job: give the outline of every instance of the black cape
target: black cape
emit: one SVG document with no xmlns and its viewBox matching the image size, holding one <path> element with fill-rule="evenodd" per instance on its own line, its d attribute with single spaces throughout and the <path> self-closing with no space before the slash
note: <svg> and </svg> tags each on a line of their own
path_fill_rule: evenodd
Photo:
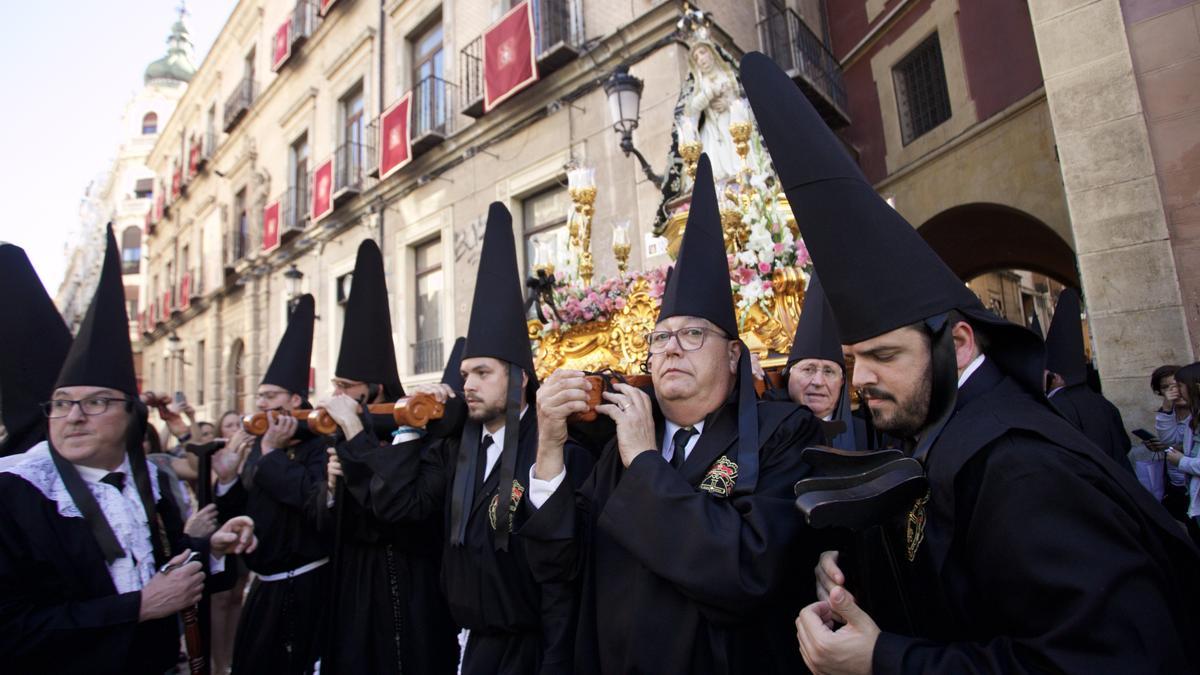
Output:
<svg viewBox="0 0 1200 675">
<path fill-rule="evenodd" d="M 927 466 L 931 489 L 923 540 L 910 564 L 903 521 L 886 530 L 887 546 L 857 553 L 866 557 L 869 577 L 847 581 L 883 630 L 874 652 L 875 673 L 1060 672 L 1195 672 L 1200 662 L 1194 650 L 1200 592 L 1196 578 L 1200 557 L 1183 532 L 1135 479 L 992 363 L 986 360 L 960 390 L 956 412 L 930 451 Z M 889 557 L 898 564 L 899 585 L 886 568 Z M 906 589 L 906 612 L 894 590 Z"/>
<path fill-rule="evenodd" d="M 458 634 L 439 586 L 442 541 L 440 513 L 412 522 L 388 523 L 378 518 L 369 510 L 371 483 L 381 480 L 372 470 L 372 457 L 389 451 L 369 428 L 348 441 L 342 439 L 336 446 L 346 482 L 342 495 L 340 544 L 334 554 L 333 600 L 329 614 L 328 643 L 321 669 L 337 673 L 419 674 L 455 674 L 459 658 Z M 327 509 L 327 489 L 323 484 L 318 500 L 322 529 L 334 528 L 336 509 Z"/>
<path fill-rule="evenodd" d="M 138 624 L 141 592 L 117 594 L 99 546 L 82 518 L 59 515 L 56 503 L 22 477 L 0 471 L 0 540 L 0 662 L 5 673 L 88 673 L 92 675 L 160 674 L 175 665 L 180 650 L 179 625 L 176 615 Z M 188 548 L 201 553 L 201 561 L 208 564 L 208 540 L 184 536 L 180 515 L 167 489 L 168 477 L 159 472 L 160 498 L 155 506 L 166 530 L 172 556 Z M 219 590 L 227 575 L 216 575 L 205 581 L 209 590 Z"/>
<path fill-rule="evenodd" d="M 1127 456 L 1132 446 L 1130 438 L 1125 429 L 1120 412 L 1110 401 L 1090 388 L 1087 384 L 1081 383 L 1064 387 L 1056 392 L 1049 398 L 1050 402 L 1059 412 L 1067 420 L 1120 465 L 1132 472 L 1132 467 Z"/>
<path fill-rule="evenodd" d="M 760 470 L 755 492 L 733 496 L 738 448 L 736 399 L 709 416 L 702 434 L 678 472 L 657 452 L 644 452 L 624 468 L 614 438 L 601 456 L 593 473 L 577 491 L 565 483 L 530 518 L 519 534 L 535 543 L 530 549 L 539 578 L 583 582 L 575 656 L 575 673 L 803 673 L 793 622 L 798 610 L 813 592 L 810 572 L 814 563 L 811 537 L 794 509 L 793 484 L 810 471 L 799 455 L 805 446 L 819 442 L 821 430 L 809 411 L 789 403 L 761 401 L 757 406 Z M 656 408 L 657 433 L 661 443 L 665 423 Z"/>
<path fill-rule="evenodd" d="M 295 446 L 261 455 L 261 438 L 256 440 L 241 477 L 226 493 L 215 498 L 221 520 L 237 515 L 248 515 L 255 521 L 259 547 L 244 558 L 249 569 L 261 575 L 282 573 L 328 557 L 330 550 L 329 538 L 317 529 L 312 503 L 326 479 L 325 438 L 310 437 Z M 305 673 L 320 654 L 320 636 L 328 591 L 329 569 L 327 565 L 289 580 L 270 582 L 254 581 L 240 616 L 234 647 L 233 672 L 258 673 Z"/>
<path fill-rule="evenodd" d="M 574 584 L 557 582 L 541 583 L 535 580 L 528 559 L 528 542 L 518 533 L 510 538 L 508 552 L 494 549 L 495 526 L 510 520 L 516 530 L 527 512 L 526 498 L 530 469 L 537 457 L 537 414 L 531 404 L 521 419 L 512 497 L 516 506 L 509 520 L 494 512 L 499 494 L 500 457 L 485 481 L 481 475 L 485 464 L 481 448 L 474 503 L 469 515 L 464 546 L 442 545 L 442 588 L 456 624 L 471 631 L 461 669 L 464 675 L 499 673 L 510 675 L 571 673 L 572 642 L 577 600 Z M 422 521 L 434 515 L 442 515 L 445 541 L 449 542 L 450 506 L 449 494 L 458 462 L 459 436 L 438 440 L 418 439 L 363 455 L 375 476 L 366 488 L 352 487 L 364 506 L 384 522 Z M 575 448 L 565 456 L 569 474 L 577 480 L 591 471 L 591 459 L 582 449 Z M 347 471 L 347 486 L 354 484 L 355 478 Z"/>
</svg>

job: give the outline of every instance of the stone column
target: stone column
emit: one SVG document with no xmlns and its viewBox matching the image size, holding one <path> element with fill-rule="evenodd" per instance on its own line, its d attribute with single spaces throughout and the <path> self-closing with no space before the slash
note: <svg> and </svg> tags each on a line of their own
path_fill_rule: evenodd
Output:
<svg viewBox="0 0 1200 675">
<path fill-rule="evenodd" d="M 1153 427 L 1148 375 L 1163 363 L 1187 363 L 1193 359 L 1170 239 L 1119 0 L 1028 0 L 1056 139 L 1095 352 L 1106 396 L 1121 409 L 1127 428 Z"/>
</svg>

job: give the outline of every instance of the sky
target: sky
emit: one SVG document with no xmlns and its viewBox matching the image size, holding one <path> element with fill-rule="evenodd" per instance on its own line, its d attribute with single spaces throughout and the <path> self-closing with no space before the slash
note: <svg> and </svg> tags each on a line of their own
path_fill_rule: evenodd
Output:
<svg viewBox="0 0 1200 675">
<path fill-rule="evenodd" d="M 6 214 L 0 219 L 0 240 L 23 246 L 52 298 L 55 294 L 65 270 L 67 240 L 79 222 L 79 205 L 89 182 L 109 166 L 119 146 L 119 123 L 126 104 L 142 86 L 145 67 L 165 54 L 167 37 L 178 14 L 179 0 L 111 0 L 101 1 L 8 3 L 0 30 L 0 87 L 7 101 L 0 108 L 0 197 Z M 198 66 L 236 4 L 236 0 L 190 0 L 184 22 L 190 30 Z"/>
</svg>

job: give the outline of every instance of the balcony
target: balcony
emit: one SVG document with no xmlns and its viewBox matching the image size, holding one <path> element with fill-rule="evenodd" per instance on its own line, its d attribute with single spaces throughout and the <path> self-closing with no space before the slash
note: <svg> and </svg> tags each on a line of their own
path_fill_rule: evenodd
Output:
<svg viewBox="0 0 1200 675">
<path fill-rule="evenodd" d="M 250 245 L 248 229 L 244 227 L 235 229 L 223 236 L 223 265 L 227 272 L 232 271 L 238 262 L 246 258 Z"/>
<path fill-rule="evenodd" d="M 530 0 L 532 10 L 535 35 L 535 49 L 539 78 L 544 78 L 578 57 L 581 52 L 584 39 L 581 10 L 578 0 Z M 471 42 L 459 52 L 461 97 L 459 108 L 463 114 L 475 118 L 483 116 L 483 45 L 481 35 Z"/>
<path fill-rule="evenodd" d="M 831 128 L 836 129 L 849 125 L 846 94 L 841 67 L 822 39 L 815 35 L 793 9 L 781 10 L 768 3 L 768 14 L 758 25 L 759 38 L 762 51 L 774 60 L 794 80 Z"/>
<path fill-rule="evenodd" d="M 256 83 L 247 76 L 238 83 L 225 103 L 224 112 L 224 132 L 230 132 L 245 115 L 255 99 L 257 92 Z"/>
<path fill-rule="evenodd" d="M 312 0 L 298 0 L 292 12 L 291 23 L 291 35 L 293 53 L 308 39 L 320 24 L 321 19 L 317 3 Z"/>
<path fill-rule="evenodd" d="M 437 372 L 443 368 L 443 342 L 441 338 L 436 338 L 419 341 L 413 344 L 413 373 L 418 374 Z"/>
<path fill-rule="evenodd" d="M 419 156 L 442 142 L 453 133 L 456 114 L 453 108 L 453 102 L 456 97 L 456 86 L 440 78 L 429 76 L 418 82 L 412 91 L 412 151 L 414 157 Z"/>
<path fill-rule="evenodd" d="M 281 240 L 289 234 L 301 232 L 308 227 L 310 220 L 309 185 L 311 179 L 300 186 L 292 186 L 287 189 L 281 201 L 282 214 L 281 233 Z"/>
<path fill-rule="evenodd" d="M 335 201 L 361 192 L 370 185 L 372 168 L 375 157 L 373 133 L 364 133 L 360 141 L 348 140 L 339 145 L 335 151 L 334 170 L 334 183 L 333 194 Z M 363 131 L 370 131 L 374 127 L 365 127 Z"/>
</svg>

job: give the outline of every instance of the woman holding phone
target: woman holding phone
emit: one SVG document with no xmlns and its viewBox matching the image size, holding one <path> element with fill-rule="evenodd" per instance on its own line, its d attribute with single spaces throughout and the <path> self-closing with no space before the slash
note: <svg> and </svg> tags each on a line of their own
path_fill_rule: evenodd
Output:
<svg viewBox="0 0 1200 675">
<path fill-rule="evenodd" d="M 1197 423 L 1200 418 L 1200 361 L 1179 369 L 1175 374 L 1175 383 L 1179 402 L 1186 404 L 1188 414 L 1181 422 L 1161 414 L 1157 416 L 1156 429 L 1162 442 L 1171 446 L 1166 451 L 1166 461 L 1187 476 L 1188 499 L 1187 526 L 1193 540 L 1200 544 L 1200 523 L 1196 522 L 1200 514 L 1200 446 L 1197 442 Z"/>
</svg>

